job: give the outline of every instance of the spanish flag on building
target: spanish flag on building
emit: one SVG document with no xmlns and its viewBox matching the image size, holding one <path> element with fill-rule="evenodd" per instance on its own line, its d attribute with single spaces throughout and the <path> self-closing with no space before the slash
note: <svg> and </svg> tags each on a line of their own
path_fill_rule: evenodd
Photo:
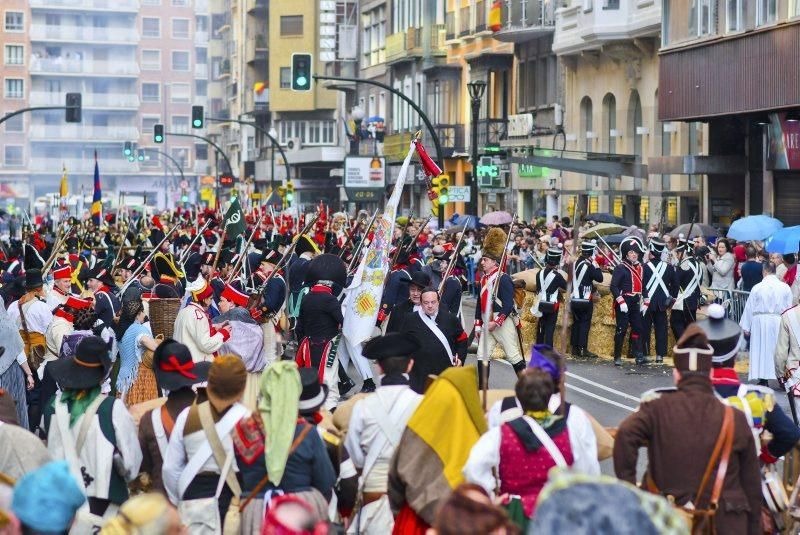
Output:
<svg viewBox="0 0 800 535">
<path fill-rule="evenodd" d="M 96 149 L 94 153 L 95 164 L 94 169 L 94 184 L 93 201 L 91 211 L 92 218 L 96 226 L 100 226 L 102 219 L 102 197 L 100 181 L 99 169 Z"/>
</svg>

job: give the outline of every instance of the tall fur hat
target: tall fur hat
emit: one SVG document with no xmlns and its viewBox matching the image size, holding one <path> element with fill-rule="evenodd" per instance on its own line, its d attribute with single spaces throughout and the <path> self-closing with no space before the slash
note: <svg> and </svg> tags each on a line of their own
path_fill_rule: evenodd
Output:
<svg viewBox="0 0 800 535">
<path fill-rule="evenodd" d="M 507 233 L 498 227 L 491 227 L 485 237 L 483 244 L 482 255 L 483 256 L 493 259 L 499 262 L 503 254 L 507 239 Z"/>
</svg>

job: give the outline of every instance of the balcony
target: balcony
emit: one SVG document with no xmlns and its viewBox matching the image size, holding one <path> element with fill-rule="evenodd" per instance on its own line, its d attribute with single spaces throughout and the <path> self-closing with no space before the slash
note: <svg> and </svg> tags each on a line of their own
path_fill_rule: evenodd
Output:
<svg viewBox="0 0 800 535">
<path fill-rule="evenodd" d="M 136 44 L 139 40 L 139 34 L 135 29 L 119 27 L 68 26 L 64 25 L 54 25 L 32 24 L 30 28 L 30 41 L 71 41 L 94 44 L 101 43 L 111 43 Z"/>
<path fill-rule="evenodd" d="M 632 40 L 639 39 L 638 45 L 648 46 L 643 40 L 650 37 L 653 41 L 653 48 L 657 50 L 661 26 L 661 1 L 645 2 L 641 1 L 610 4 L 617 7 L 604 8 L 600 0 L 596 0 L 588 3 L 588 10 L 581 2 L 574 2 L 568 7 L 557 7 L 555 13 L 555 31 L 553 41 L 553 52 L 557 55 L 576 55 L 589 50 L 607 52 L 606 45 L 612 45 L 616 47 L 621 43 L 633 45 Z M 625 62 L 630 61 L 632 54 L 642 54 L 637 45 L 636 49 L 630 47 L 626 50 L 612 51 L 612 59 Z"/>
<path fill-rule="evenodd" d="M 209 14 L 209 4 L 208 0 L 194 0 L 195 8 L 195 14 Z"/>
<path fill-rule="evenodd" d="M 507 42 L 521 43 L 555 32 L 555 12 L 556 4 L 555 0 L 508 0 L 502 4 L 501 22 L 502 26 L 500 30 L 494 33 L 494 38 L 500 41 Z"/>
<path fill-rule="evenodd" d="M 249 64 L 260 62 L 267 62 L 269 54 L 268 45 L 268 39 L 266 34 L 256 34 L 255 37 L 247 41 L 247 53 L 246 57 Z"/>
<path fill-rule="evenodd" d="M 418 28 L 409 28 L 404 32 L 399 32 L 391 35 L 386 38 L 386 51 L 385 55 L 387 64 L 396 63 L 422 56 L 423 52 L 422 41 L 423 30 Z"/>
<path fill-rule="evenodd" d="M 33 74 L 86 75 L 121 76 L 126 76 L 136 77 L 139 73 L 139 66 L 133 61 L 98 61 L 58 58 L 45 58 L 31 58 L 30 71 Z"/>
<path fill-rule="evenodd" d="M 82 108 L 114 109 L 128 109 L 137 110 L 140 103 L 138 94 L 124 93 L 84 93 L 82 96 Z M 31 91 L 30 96 L 30 102 L 31 106 L 59 106 L 64 105 L 65 99 L 65 95 L 59 92 Z"/>
<path fill-rule="evenodd" d="M 435 124 L 434 128 L 439 139 L 443 153 L 440 157 L 447 158 L 452 157 L 455 152 L 465 152 L 464 126 L 455 124 Z M 435 149 L 432 143 L 430 149 Z"/>
<path fill-rule="evenodd" d="M 205 63 L 196 63 L 194 69 L 194 75 L 195 79 L 208 80 L 208 65 Z"/>
<path fill-rule="evenodd" d="M 269 89 L 265 89 L 259 94 L 253 90 L 253 107 L 254 111 L 259 112 L 263 112 L 268 110 L 269 106 Z"/>
<path fill-rule="evenodd" d="M 508 123 L 507 119 L 502 119 L 495 118 L 491 119 L 482 119 L 478 121 L 478 147 L 484 147 L 490 144 L 499 144 L 500 140 L 505 140 L 507 136 L 507 129 Z"/>
<path fill-rule="evenodd" d="M 58 124 L 54 125 L 40 124 L 33 124 L 28 131 L 30 139 L 38 141 L 73 141 L 79 143 L 83 143 L 87 141 L 122 141 L 139 139 L 139 132 L 136 127 L 118 126 L 92 126 L 80 124 Z"/>
<path fill-rule="evenodd" d="M 194 39 L 195 45 L 200 47 L 204 47 L 208 46 L 209 36 L 208 31 L 197 30 L 194 35 Z"/>
<path fill-rule="evenodd" d="M 92 174 L 94 170 L 94 160 L 90 157 L 83 159 L 70 158 L 66 159 L 58 158 L 42 158 L 37 157 L 31 158 L 29 169 L 34 172 L 40 172 L 58 174 L 62 171 L 62 164 L 66 169 L 68 174 Z M 100 158 L 98 164 L 101 174 L 116 173 L 134 173 L 138 171 L 138 166 L 136 162 L 131 163 L 124 159 L 106 159 Z"/>
<path fill-rule="evenodd" d="M 138 12 L 140 3 L 139 0 L 28 0 L 32 11 L 38 8 L 51 9 L 59 9 L 81 11 L 92 10 L 122 12 Z"/>
</svg>

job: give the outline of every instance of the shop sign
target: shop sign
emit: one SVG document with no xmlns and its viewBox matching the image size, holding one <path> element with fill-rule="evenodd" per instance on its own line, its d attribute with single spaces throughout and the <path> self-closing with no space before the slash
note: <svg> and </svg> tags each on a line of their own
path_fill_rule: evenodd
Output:
<svg viewBox="0 0 800 535">
<path fill-rule="evenodd" d="M 344 188 L 349 202 L 375 202 L 383 200 L 383 189 L 364 189 Z"/>
<path fill-rule="evenodd" d="M 365 189 L 374 188 L 379 189 L 383 189 L 385 185 L 386 173 L 386 165 L 385 158 L 376 156 L 368 157 L 348 156 L 345 160 L 345 169 L 344 184 L 346 188 Z"/>
<path fill-rule="evenodd" d="M 768 125 L 768 136 L 769 142 L 767 152 L 767 168 L 774 170 L 800 170 L 800 121 L 786 121 L 786 113 L 773 113 L 769 115 L 772 122 Z"/>
<path fill-rule="evenodd" d="M 470 186 L 450 186 L 448 192 L 448 202 L 470 202 Z"/>
</svg>

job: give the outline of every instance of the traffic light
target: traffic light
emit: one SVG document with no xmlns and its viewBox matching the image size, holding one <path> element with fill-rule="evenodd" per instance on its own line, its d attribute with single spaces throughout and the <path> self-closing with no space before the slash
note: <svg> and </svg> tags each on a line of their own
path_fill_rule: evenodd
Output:
<svg viewBox="0 0 800 535">
<path fill-rule="evenodd" d="M 191 111 L 192 115 L 192 128 L 198 129 L 203 128 L 204 124 L 204 106 L 193 106 Z"/>
<path fill-rule="evenodd" d="M 309 91 L 311 88 L 312 72 L 312 58 L 311 54 L 301 53 L 292 53 L 292 60 L 291 74 L 292 82 L 291 88 L 295 91 Z"/>
<path fill-rule="evenodd" d="M 449 189 L 449 175 L 441 175 L 431 180 L 431 191 L 435 194 L 438 204 L 446 204 L 449 199 L 448 191 Z"/>
<path fill-rule="evenodd" d="M 154 142 L 159 144 L 163 143 L 164 139 L 164 124 L 154 124 Z"/>
<path fill-rule="evenodd" d="M 137 160 L 140 162 L 144 162 L 146 158 L 145 150 L 144 149 L 141 149 L 137 150 Z"/>
<path fill-rule="evenodd" d="M 81 93 L 66 93 L 66 106 L 65 121 L 68 123 L 80 123 L 82 119 L 82 102 Z"/>
<path fill-rule="evenodd" d="M 124 143 L 123 155 L 127 157 L 132 155 L 133 147 L 132 148 L 132 144 L 129 140 Z"/>
<path fill-rule="evenodd" d="M 293 200 L 295 190 L 294 185 L 292 181 L 288 181 L 286 185 L 286 199 L 290 204 Z"/>
<path fill-rule="evenodd" d="M 280 186 L 277 188 L 277 192 L 280 198 L 283 199 L 285 198 L 286 194 L 286 187 L 282 186 Z"/>
</svg>

